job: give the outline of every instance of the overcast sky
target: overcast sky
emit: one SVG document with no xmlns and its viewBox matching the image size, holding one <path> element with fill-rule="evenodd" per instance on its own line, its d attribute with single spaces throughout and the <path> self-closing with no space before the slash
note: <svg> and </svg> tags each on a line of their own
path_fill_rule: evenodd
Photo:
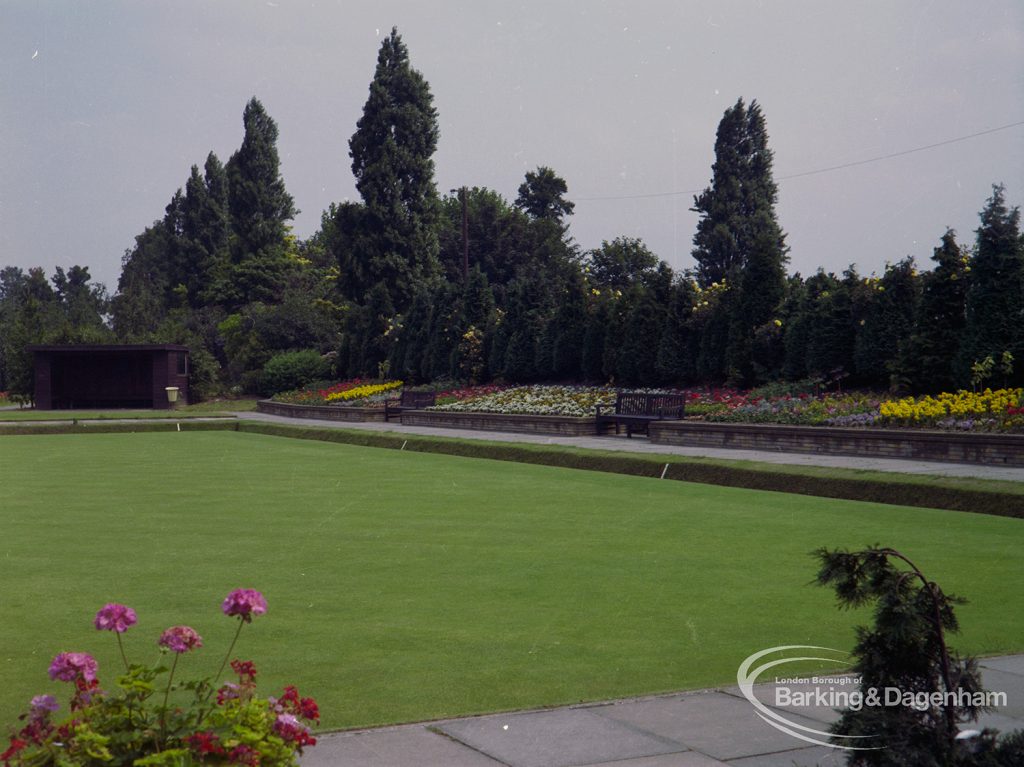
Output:
<svg viewBox="0 0 1024 767">
<path fill-rule="evenodd" d="M 491 187 L 512 201 L 526 171 L 547 164 L 565 178 L 576 207 L 570 232 L 585 250 L 620 235 L 639 237 L 675 268 L 688 268 L 696 220 L 691 197 L 710 180 L 715 130 L 724 110 L 740 97 L 761 102 L 775 156 L 779 219 L 789 238 L 792 271 L 836 270 L 855 262 L 864 274 L 911 254 L 925 266 L 947 225 L 969 242 L 992 183 L 1005 182 L 1010 203 L 1024 203 L 1024 125 L 877 162 L 796 178 L 785 177 L 892 154 L 1024 122 L 1024 3 L 1014 0 L 916 2 L 911 0 L 727 2 L 558 0 L 433 2 L 293 0 L 0 1 L 0 266 L 88 265 L 96 279 L 115 289 L 122 256 L 212 148 L 225 162 L 241 142 L 243 105 L 255 94 L 279 125 L 283 177 L 301 212 L 293 224 L 300 238 L 313 233 L 327 204 L 356 196 L 346 145 L 364 104 L 380 41 L 397 24 L 414 64 L 430 83 L 440 117 L 441 139 L 435 159 L 437 186 L 442 193 L 465 184 Z"/>
</svg>

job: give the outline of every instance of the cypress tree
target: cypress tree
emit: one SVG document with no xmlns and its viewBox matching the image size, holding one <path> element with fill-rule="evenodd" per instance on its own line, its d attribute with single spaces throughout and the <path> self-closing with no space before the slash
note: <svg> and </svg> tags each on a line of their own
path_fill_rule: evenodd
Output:
<svg viewBox="0 0 1024 767">
<path fill-rule="evenodd" d="M 712 184 L 695 198 L 693 210 L 700 216 L 694 242 L 693 256 L 698 264 L 698 278 L 703 288 L 727 280 L 732 292 L 719 307 L 727 314 L 713 317 L 714 349 L 706 345 L 702 353 L 704 370 L 715 380 L 725 374 L 735 384 L 751 384 L 755 376 L 752 359 L 755 330 L 772 320 L 784 296 L 786 251 L 785 238 L 776 216 L 777 187 L 772 176 L 773 153 L 769 148 L 765 120 L 759 105 L 754 100 L 747 108 L 741 99 L 722 116 L 716 137 Z M 719 360 L 718 346 L 725 349 L 724 358 Z"/>
<path fill-rule="evenodd" d="M 552 365 L 552 375 L 559 380 L 577 380 L 581 375 L 582 356 L 587 324 L 587 301 L 586 284 L 578 273 L 566 286 L 563 298 L 556 311 L 553 320 L 556 329 L 554 343 Z"/>
<path fill-rule="evenodd" d="M 853 293 L 860 279 L 852 268 L 844 273 L 842 282 L 831 273 L 825 274 L 820 270 L 806 282 L 810 300 L 808 315 L 809 323 L 806 353 L 806 370 L 809 376 L 824 378 L 834 371 L 850 372 L 854 367 L 855 330 L 853 316 Z"/>
<path fill-rule="evenodd" d="M 236 261 L 281 245 L 287 232 L 287 224 L 298 212 L 280 174 L 277 148 L 278 128 L 259 100 L 254 97 L 247 104 L 243 113 L 244 136 L 241 146 L 229 160 L 227 167 L 230 194 L 229 203 L 232 226 L 239 243 Z"/>
<path fill-rule="evenodd" d="M 603 296 L 598 296 L 591 304 L 585 327 L 581 357 L 581 372 L 584 379 L 590 382 L 603 382 L 608 380 L 604 370 L 604 353 L 607 329 L 610 315 L 609 304 L 609 299 Z"/>
<path fill-rule="evenodd" d="M 932 259 L 936 264 L 933 270 L 923 275 L 921 302 L 917 325 L 911 341 L 912 357 L 915 361 L 913 380 L 914 388 L 919 391 L 941 392 L 954 390 L 958 383 L 953 362 L 958 355 L 966 320 L 966 300 L 970 274 L 968 270 L 969 254 L 957 244 L 955 232 L 950 228 L 943 236 L 941 246 L 935 249 Z"/>
<path fill-rule="evenodd" d="M 361 302 L 369 285 L 386 284 L 396 308 L 401 311 L 408 307 L 417 286 L 434 282 L 439 274 L 437 226 L 438 204 L 432 157 L 439 137 L 436 109 L 426 79 L 410 65 L 408 50 L 394 27 L 380 47 L 374 76 L 356 131 L 349 142 L 352 169 L 363 204 L 358 213 L 350 209 L 339 223 L 347 241 L 339 256 L 347 296 Z"/>
<path fill-rule="evenodd" d="M 658 384 L 673 384 L 685 382 L 687 376 L 686 362 L 688 333 L 687 322 L 695 300 L 690 281 L 684 280 L 675 283 L 672 288 L 658 346 L 655 368 Z"/>
<path fill-rule="evenodd" d="M 899 381 L 904 375 L 909 341 L 913 329 L 919 297 L 918 283 L 913 258 L 908 258 L 894 265 L 888 265 L 881 279 L 867 281 L 867 304 L 859 311 L 854 328 L 856 332 L 854 360 L 858 381 L 871 386 L 886 386 L 893 384 L 895 389 L 902 388 Z"/>
<path fill-rule="evenodd" d="M 229 160 L 226 169 L 229 186 L 229 206 L 232 228 L 235 236 L 229 278 L 221 287 L 227 303 L 237 306 L 254 301 L 273 301 L 282 289 L 287 266 L 286 247 L 287 224 L 298 212 L 280 174 L 277 147 L 278 127 L 259 101 L 254 96 L 247 104 L 243 114 L 245 132 L 242 144 Z"/>
<path fill-rule="evenodd" d="M 959 362 L 961 382 L 968 380 L 970 365 L 989 356 L 999 361 L 1004 352 L 1010 352 L 1015 360 L 1014 382 L 1024 379 L 1024 248 L 1019 227 L 1020 217 L 1019 207 L 1008 208 L 1005 201 L 1005 187 L 997 185 L 980 216 L 981 225 L 977 230 L 977 243 L 974 257 L 971 261 L 971 283 L 967 294 L 966 321 L 963 350 Z"/>
<path fill-rule="evenodd" d="M 663 328 L 666 314 L 663 306 L 658 303 L 653 291 L 637 286 L 629 294 L 629 305 L 623 330 L 622 350 L 617 360 L 617 379 L 623 384 L 633 386 L 649 386 L 654 384 L 657 377 L 656 365 L 660 338 Z"/>
</svg>

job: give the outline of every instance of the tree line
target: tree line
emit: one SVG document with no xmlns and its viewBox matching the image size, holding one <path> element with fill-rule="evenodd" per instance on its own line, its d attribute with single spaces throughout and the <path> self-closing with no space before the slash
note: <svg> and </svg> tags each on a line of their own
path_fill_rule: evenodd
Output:
<svg viewBox="0 0 1024 767">
<path fill-rule="evenodd" d="M 912 257 L 887 265 L 882 275 L 861 276 L 853 266 L 839 275 L 821 270 L 807 277 L 786 273 L 788 246 L 775 212 L 777 193 L 764 115 L 758 102 L 736 101 L 718 123 L 711 183 L 693 202 L 699 217 L 692 254 L 697 267 L 676 272 L 638 239 L 618 236 L 584 252 L 571 238 L 568 221 L 574 210 L 565 180 L 545 165 L 527 173 L 513 202 L 476 185 L 439 195 L 432 162 L 438 139 L 438 118 L 427 80 L 411 66 L 406 46 L 395 29 L 382 44 L 362 115 L 348 146 L 360 201 L 333 204 L 322 214 L 320 229 L 303 241 L 288 226 L 298 211 L 280 173 L 276 124 L 256 97 L 244 107 L 242 145 L 224 164 L 212 151 L 125 254 L 115 296 L 91 282 L 87 267 L 58 268 L 49 281 L 41 269 L 4 268 L 0 273 L 0 390 L 31 391 L 30 343 L 133 342 L 185 343 L 192 349 L 193 390 L 206 397 L 229 391 L 266 393 L 265 364 L 283 354 L 312 349 L 322 356 L 321 375 L 401 378 L 406 381 L 612 382 L 625 386 L 731 385 L 746 387 L 778 381 L 843 380 L 850 385 L 923 393 L 990 381 L 1024 383 L 1024 248 L 1017 207 L 1008 207 L 1003 186 L 993 186 L 972 245 L 961 244 L 952 229 L 943 234 L 929 270 L 919 271 Z"/>
</svg>

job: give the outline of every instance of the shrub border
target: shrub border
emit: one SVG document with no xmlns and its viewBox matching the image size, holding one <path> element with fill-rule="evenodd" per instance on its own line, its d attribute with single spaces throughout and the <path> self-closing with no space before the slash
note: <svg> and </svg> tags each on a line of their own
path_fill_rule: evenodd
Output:
<svg viewBox="0 0 1024 767">
<path fill-rule="evenodd" d="M 590 449 L 523 443 L 510 443 L 332 428 L 315 428 L 253 421 L 207 422 L 146 422 L 142 423 L 20 424 L 0 429 L 0 435 L 128 433 L 180 431 L 232 431 L 270 436 L 524 463 L 698 483 L 896 505 L 952 510 L 1024 519 L 1024 493 L 994 489 L 1003 483 L 997 479 L 980 481 L 993 489 L 977 489 L 969 481 L 850 470 L 798 468 L 794 470 L 778 464 L 763 468 L 743 462 L 645 454 L 628 454 Z"/>
</svg>

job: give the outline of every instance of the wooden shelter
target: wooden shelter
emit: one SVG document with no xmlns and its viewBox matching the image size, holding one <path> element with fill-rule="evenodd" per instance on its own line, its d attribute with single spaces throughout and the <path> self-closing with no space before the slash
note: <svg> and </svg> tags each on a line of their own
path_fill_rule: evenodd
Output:
<svg viewBox="0 0 1024 767">
<path fill-rule="evenodd" d="M 168 409 L 173 404 L 167 387 L 177 387 L 179 402 L 188 402 L 189 351 L 186 346 L 168 344 L 140 345 L 38 345 L 28 347 L 34 354 L 34 399 L 36 409 L 105 408 L 141 408 Z"/>
</svg>

